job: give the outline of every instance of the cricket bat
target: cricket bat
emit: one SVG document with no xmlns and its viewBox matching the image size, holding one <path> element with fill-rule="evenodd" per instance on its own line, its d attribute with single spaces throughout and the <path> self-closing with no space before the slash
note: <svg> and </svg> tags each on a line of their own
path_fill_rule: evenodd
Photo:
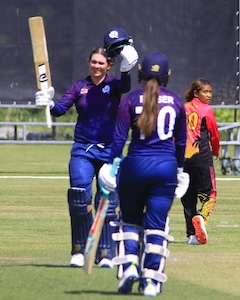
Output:
<svg viewBox="0 0 240 300">
<path fill-rule="evenodd" d="M 50 69 L 48 55 L 47 45 L 45 31 L 43 19 L 40 15 L 35 17 L 31 17 L 28 19 L 31 39 L 32 44 L 33 56 L 34 61 L 36 78 L 37 82 L 37 86 L 39 90 L 46 91 L 51 85 L 52 87 Z M 50 128 L 52 127 L 52 123 L 49 105 L 45 107 L 47 127 Z"/>
<path fill-rule="evenodd" d="M 84 253 L 84 264 L 83 269 L 86 274 L 91 274 L 93 265 L 95 260 L 96 252 L 99 241 L 103 226 L 107 210 L 108 210 L 109 202 L 109 191 L 107 190 L 103 187 L 101 187 L 101 188 L 103 195 L 100 201 L 93 223 L 90 229 Z M 120 158 L 115 158 L 113 163 L 111 172 L 111 176 L 114 176 L 117 169 L 121 160 Z"/>
</svg>

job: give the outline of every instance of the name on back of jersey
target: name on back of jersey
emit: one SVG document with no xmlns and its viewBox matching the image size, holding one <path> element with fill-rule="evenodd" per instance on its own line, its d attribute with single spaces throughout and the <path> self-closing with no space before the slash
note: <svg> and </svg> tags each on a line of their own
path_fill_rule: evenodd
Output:
<svg viewBox="0 0 240 300">
<path fill-rule="evenodd" d="M 158 99 L 158 103 L 170 104 L 174 104 L 174 98 L 172 96 L 166 95 L 159 95 Z M 136 106 L 135 109 L 135 113 L 137 114 L 141 114 L 142 110 L 142 106 Z M 140 99 L 140 103 L 143 103 L 143 95 L 142 95 L 138 98 Z"/>
<path fill-rule="evenodd" d="M 174 98 L 172 96 L 168 95 L 159 95 L 158 99 L 158 103 L 170 104 L 174 104 Z M 140 103 L 143 103 L 143 95 L 141 95 L 140 98 Z"/>
</svg>

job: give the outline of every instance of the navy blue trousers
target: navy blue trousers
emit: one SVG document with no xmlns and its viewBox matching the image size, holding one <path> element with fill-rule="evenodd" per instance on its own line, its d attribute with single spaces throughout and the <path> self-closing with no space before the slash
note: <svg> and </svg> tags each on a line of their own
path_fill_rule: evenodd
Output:
<svg viewBox="0 0 240 300">
<path fill-rule="evenodd" d="M 164 230 L 167 216 L 173 202 L 175 189 L 177 184 L 177 162 L 175 156 L 160 155 L 158 156 L 131 156 L 124 158 L 121 165 L 119 177 L 119 183 L 118 190 L 123 222 L 143 226 L 144 224 L 144 229 L 155 229 Z"/>
</svg>

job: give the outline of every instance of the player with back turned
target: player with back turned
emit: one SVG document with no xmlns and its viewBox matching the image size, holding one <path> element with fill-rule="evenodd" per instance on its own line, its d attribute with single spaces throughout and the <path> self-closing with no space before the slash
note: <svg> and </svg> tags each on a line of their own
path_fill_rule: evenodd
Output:
<svg viewBox="0 0 240 300">
<path fill-rule="evenodd" d="M 170 72 L 167 58 L 162 52 L 150 52 L 145 56 L 139 69 L 139 82 L 143 82 L 143 86 L 136 90 L 131 92 L 122 99 L 118 113 L 109 164 L 104 164 L 99 173 L 99 180 L 106 189 L 113 191 L 116 186 L 116 177 L 111 177 L 110 172 L 114 157 L 120 157 L 130 129 L 132 130 L 130 143 L 127 156 L 123 159 L 119 171 L 118 188 L 122 220 L 119 225 L 119 233 L 113 234 L 113 239 L 119 242 L 118 256 L 113 259 L 114 264 L 119 265 L 117 276 L 120 280 L 118 288 L 119 293 L 127 294 L 131 292 L 133 283 L 139 280 L 139 290 L 145 296 L 155 296 L 162 292 L 162 283 L 168 279 L 164 272 L 165 261 L 169 254 L 168 243 L 174 239 L 169 233 L 169 219 L 168 214 L 173 202 L 174 197 L 180 198 L 184 193 L 188 184 L 188 176 L 183 171 L 184 156 L 186 141 L 186 117 L 183 102 L 178 96 L 166 89 Z"/>
<path fill-rule="evenodd" d="M 56 117 L 62 116 L 74 105 L 78 114 L 74 134 L 74 143 L 71 150 L 71 155 L 69 163 L 70 187 L 67 194 L 71 226 L 71 260 L 70 265 L 74 267 L 82 267 L 84 264 L 84 251 L 89 231 L 93 221 L 92 208 L 92 185 L 94 177 L 98 175 L 99 170 L 104 163 L 108 162 L 117 112 L 122 94 L 128 92 L 131 87 L 130 71 L 138 61 L 138 55 L 132 44 L 132 40 L 123 28 L 114 28 L 105 33 L 104 40 L 104 48 L 97 48 L 92 51 L 89 56 L 89 69 L 90 75 L 83 79 L 76 81 L 55 104 L 53 100 L 54 94 L 54 89 L 50 87 L 47 92 L 40 91 L 35 94 L 36 106 L 43 106 L 50 105 L 51 109 L 51 114 Z M 110 193 L 110 202 L 97 251 L 95 263 L 102 267 L 114 267 L 111 260 L 115 253 L 115 244 L 111 237 L 113 229 L 108 222 L 117 218 L 118 196 L 116 192 Z M 107 73 L 113 65 L 115 58 L 119 55 L 123 58 L 120 64 L 121 78 L 110 76 Z M 94 203 L 96 211 L 101 198 L 101 191 L 97 182 Z"/>
<path fill-rule="evenodd" d="M 217 124 L 213 110 L 210 105 L 212 98 L 212 87 L 208 80 L 204 78 L 199 78 L 191 83 L 190 87 L 186 90 L 185 95 L 186 101 L 185 105 L 187 126 L 187 144 L 186 148 L 184 170 L 190 175 L 190 182 L 188 190 L 181 200 L 183 205 L 186 224 L 186 232 L 188 239 L 188 244 L 193 245 L 206 244 L 208 239 L 206 228 L 211 214 L 213 212 L 216 201 L 216 181 L 213 160 L 213 156 L 218 157 L 220 149 L 220 138 Z M 197 208 L 198 204 L 201 207 Z"/>
</svg>

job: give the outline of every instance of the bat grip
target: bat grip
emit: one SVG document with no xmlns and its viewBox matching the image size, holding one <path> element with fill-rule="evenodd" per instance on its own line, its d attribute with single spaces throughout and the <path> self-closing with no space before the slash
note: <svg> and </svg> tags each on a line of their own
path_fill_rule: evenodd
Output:
<svg viewBox="0 0 240 300">
<path fill-rule="evenodd" d="M 48 104 L 45 109 L 45 111 L 47 126 L 48 128 L 52 128 L 52 123 L 50 110 L 50 106 Z"/>
<path fill-rule="evenodd" d="M 112 168 L 110 172 L 111 177 L 114 177 L 117 169 L 119 166 L 121 159 L 118 157 L 116 157 L 113 162 Z"/>
</svg>

